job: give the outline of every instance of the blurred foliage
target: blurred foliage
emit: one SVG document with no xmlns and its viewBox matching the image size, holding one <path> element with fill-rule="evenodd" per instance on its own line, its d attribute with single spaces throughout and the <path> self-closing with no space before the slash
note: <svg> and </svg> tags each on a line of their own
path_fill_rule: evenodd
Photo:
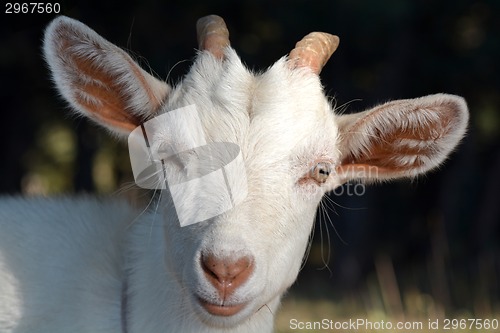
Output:
<svg viewBox="0 0 500 333">
<path fill-rule="evenodd" d="M 224 17 L 230 30 L 232 43 L 250 69 L 262 70 L 287 53 L 302 36 L 314 30 L 331 32 L 341 36 L 341 45 L 321 74 L 325 90 L 345 112 L 358 111 L 388 99 L 405 98 L 440 92 L 463 95 L 469 103 L 471 118 L 468 136 L 446 164 L 437 171 L 411 182 L 400 182 L 369 187 L 362 197 L 332 195 L 323 207 L 333 223 L 325 217 L 317 221 L 310 257 L 285 307 L 285 314 L 308 309 L 314 312 L 349 317 L 354 310 L 373 316 L 393 316 L 395 303 L 397 310 L 413 318 L 439 313 L 456 314 L 498 314 L 500 265 L 499 237 L 500 205 L 500 2 L 495 0 L 421 0 L 352 1 L 348 0 L 314 1 L 161 1 L 153 0 L 113 2 L 63 0 L 61 13 L 83 21 L 108 39 L 130 51 L 141 64 L 174 84 L 186 73 L 196 48 L 195 23 L 200 16 L 216 13 Z M 3 155 L 0 171 L 0 190 L 4 193 L 45 194 L 81 192 L 113 193 L 126 183 L 126 193 L 132 180 L 125 142 L 117 142 L 101 129 L 83 119 L 68 118 L 67 108 L 53 89 L 39 49 L 44 28 L 54 15 L 1 15 L 0 58 L 2 116 L 0 139 Z M 384 297 L 386 290 L 397 291 L 396 296 Z M 384 285 L 385 276 L 392 276 L 390 284 Z"/>
</svg>

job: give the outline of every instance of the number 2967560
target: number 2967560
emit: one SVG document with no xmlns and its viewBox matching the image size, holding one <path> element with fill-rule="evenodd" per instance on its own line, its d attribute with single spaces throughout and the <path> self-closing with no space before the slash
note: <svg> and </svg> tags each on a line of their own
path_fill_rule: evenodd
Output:
<svg viewBox="0 0 500 333">
<path fill-rule="evenodd" d="M 5 5 L 5 13 L 8 14 L 53 14 L 53 13 L 57 14 L 61 11 L 61 7 L 60 3 L 43 3 L 39 2 L 21 3 L 13 2 L 15 3 L 7 2 Z"/>
</svg>

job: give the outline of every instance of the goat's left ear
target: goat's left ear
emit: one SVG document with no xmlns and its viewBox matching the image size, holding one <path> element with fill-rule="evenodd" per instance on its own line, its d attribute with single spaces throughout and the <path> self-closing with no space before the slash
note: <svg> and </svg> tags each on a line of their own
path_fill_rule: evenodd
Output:
<svg viewBox="0 0 500 333">
<path fill-rule="evenodd" d="M 450 152 L 454 149 L 465 134 L 468 120 L 468 109 L 464 98 L 452 95 L 438 94 L 414 99 L 393 101 L 360 113 L 338 116 L 340 142 L 341 162 L 337 169 L 337 173 L 343 182 L 353 179 L 369 180 L 384 179 L 390 179 L 402 177 L 413 177 L 436 167 L 446 159 Z"/>
</svg>

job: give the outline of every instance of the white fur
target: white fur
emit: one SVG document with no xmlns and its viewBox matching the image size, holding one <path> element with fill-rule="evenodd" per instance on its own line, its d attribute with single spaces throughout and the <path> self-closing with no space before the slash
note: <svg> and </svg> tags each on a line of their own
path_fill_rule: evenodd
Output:
<svg viewBox="0 0 500 333">
<path fill-rule="evenodd" d="M 383 106 L 356 116 L 337 116 L 324 94 L 318 77 L 307 68 L 291 69 L 285 57 L 261 74 L 250 73 L 243 65 L 233 49 L 227 48 L 222 61 L 208 52 L 200 52 L 188 74 L 178 86 L 172 88 L 143 71 L 122 51 L 82 24 L 61 16 L 51 24 L 46 33 L 45 54 L 59 91 L 76 111 L 89 117 L 118 134 L 125 134 L 134 123 L 112 123 L 98 113 L 103 100 L 90 95 L 91 103 L 79 103 L 75 97 L 88 89 L 88 84 L 95 86 L 113 80 L 128 93 L 108 97 L 121 99 L 128 109 L 115 112 L 129 112 L 146 120 L 154 115 L 194 103 L 199 112 L 208 142 L 233 142 L 239 145 L 243 154 L 248 182 L 248 197 L 237 207 L 210 220 L 180 228 L 171 199 L 166 193 L 144 213 L 119 200 L 83 198 L 34 199 L 6 198 L 0 201 L 0 332 L 122 332 L 122 291 L 126 290 L 126 320 L 128 332 L 237 333 L 271 332 L 281 296 L 296 278 L 304 255 L 317 206 L 323 194 L 351 178 L 371 178 L 345 172 L 349 166 L 363 167 L 370 163 L 370 154 L 384 144 L 384 133 L 403 133 L 388 145 L 423 147 L 422 153 L 412 158 L 395 153 L 391 158 L 410 168 L 404 172 L 387 169 L 380 178 L 414 176 L 433 168 L 443 161 L 464 134 L 467 120 L 467 108 L 462 99 L 446 94 L 392 103 L 386 112 Z M 194 296 L 201 296 L 215 303 L 220 302 L 214 288 L 204 276 L 200 263 L 201 253 L 211 253 L 218 257 L 247 255 L 254 259 L 254 271 L 248 280 L 229 299 L 236 303 L 247 302 L 243 310 L 230 317 L 214 316 L 205 311 Z M 80 77 L 69 52 L 75 51 L 92 63 L 94 57 L 97 61 L 93 70 Z M 320 162 L 331 166 L 334 171 L 324 183 L 318 183 L 309 171 Z M 405 131 L 436 134 L 417 140 L 405 138 Z M 74 45 L 68 50 L 60 47 L 70 38 Z M 423 165 L 413 166 L 413 160 L 425 161 Z M 103 88 L 108 94 L 116 94 L 115 89 Z M 445 116 L 452 120 L 443 125 L 441 121 Z"/>
</svg>

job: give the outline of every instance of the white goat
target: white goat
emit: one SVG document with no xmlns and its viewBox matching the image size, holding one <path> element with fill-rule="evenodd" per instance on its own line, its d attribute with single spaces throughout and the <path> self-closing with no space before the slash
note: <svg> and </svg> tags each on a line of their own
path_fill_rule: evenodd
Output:
<svg viewBox="0 0 500 333">
<path fill-rule="evenodd" d="M 210 16 L 198 21 L 199 52 L 190 71 L 179 85 L 172 87 L 141 69 L 123 50 L 108 42 L 84 24 L 66 17 L 57 17 L 45 32 L 44 53 L 59 92 L 79 114 L 85 115 L 119 136 L 126 135 L 146 121 L 161 114 L 192 104 L 197 108 L 207 143 L 230 142 L 239 146 L 246 171 L 247 195 L 237 206 L 207 220 L 181 228 L 170 193 L 164 193 L 154 211 L 143 212 L 118 199 L 70 198 L 47 199 L 4 198 L 0 204 L 0 332 L 134 332 L 147 333 L 271 332 L 281 296 L 294 281 L 300 269 L 317 207 L 322 195 L 351 179 L 372 180 L 415 176 L 438 166 L 456 146 L 465 133 L 468 117 L 466 102 L 458 96 L 441 94 L 407 100 L 393 101 L 358 114 L 337 116 L 323 91 L 318 74 L 338 44 L 338 38 L 324 33 L 313 33 L 305 37 L 288 56 L 281 59 L 263 73 L 255 74 L 246 69 L 229 43 L 227 30 L 221 17 Z M 160 129 L 156 142 L 167 145 L 174 139 Z M 190 202 L 187 208 L 197 210 L 196 203 Z"/>
</svg>

